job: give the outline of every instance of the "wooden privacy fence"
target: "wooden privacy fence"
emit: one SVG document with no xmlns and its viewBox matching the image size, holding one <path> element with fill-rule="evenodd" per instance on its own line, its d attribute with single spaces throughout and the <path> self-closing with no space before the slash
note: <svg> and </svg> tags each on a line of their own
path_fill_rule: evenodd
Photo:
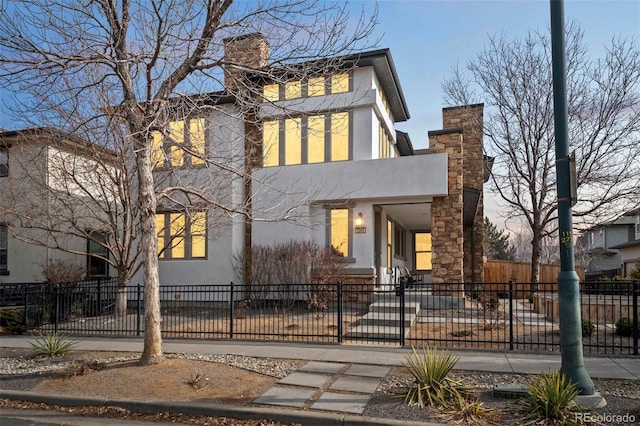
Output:
<svg viewBox="0 0 640 426">
<path fill-rule="evenodd" d="M 510 280 L 517 282 L 531 282 L 531 263 L 527 262 L 520 262 L 497 260 L 487 260 L 484 265 L 484 283 L 504 283 Z M 539 282 L 544 283 L 557 282 L 557 278 L 560 271 L 560 266 L 556 265 L 540 264 L 540 275 Z M 581 281 L 584 281 L 584 269 L 576 266 L 576 271 Z"/>
</svg>

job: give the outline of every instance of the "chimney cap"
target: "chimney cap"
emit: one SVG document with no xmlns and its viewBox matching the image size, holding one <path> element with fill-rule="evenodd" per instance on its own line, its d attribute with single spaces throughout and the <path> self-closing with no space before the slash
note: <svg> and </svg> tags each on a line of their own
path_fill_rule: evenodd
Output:
<svg viewBox="0 0 640 426">
<path fill-rule="evenodd" d="M 268 46 L 269 44 L 267 40 L 261 32 L 252 32 L 254 33 L 249 33 L 240 35 L 223 38 L 223 41 L 225 44 L 230 42 L 239 41 L 246 39 L 255 38 L 259 38 L 263 40 Z"/>
</svg>

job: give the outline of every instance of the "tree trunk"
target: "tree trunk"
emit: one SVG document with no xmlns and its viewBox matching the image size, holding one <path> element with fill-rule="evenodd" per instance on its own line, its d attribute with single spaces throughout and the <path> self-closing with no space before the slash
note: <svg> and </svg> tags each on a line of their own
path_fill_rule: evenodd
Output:
<svg viewBox="0 0 640 426">
<path fill-rule="evenodd" d="M 531 271 L 531 284 L 538 284 L 540 279 L 540 261 L 542 249 L 542 241 L 539 231 L 537 233 L 535 229 L 533 233 L 532 244 Z"/>
<path fill-rule="evenodd" d="M 144 348 L 139 364 L 144 365 L 156 364 L 165 361 L 162 346 L 159 284 L 156 220 L 156 199 L 149 149 L 138 149 L 135 154 L 138 170 L 138 201 L 141 212 L 139 228 L 141 235 L 140 247 L 143 252 L 142 258 L 144 277 Z M 142 144 L 147 145 L 146 141 Z"/>
<path fill-rule="evenodd" d="M 126 316 L 127 312 L 127 304 L 128 300 L 127 296 L 128 294 L 127 290 L 128 284 L 127 282 L 121 283 L 123 282 L 118 282 L 115 296 L 114 317 L 118 318 Z"/>
</svg>

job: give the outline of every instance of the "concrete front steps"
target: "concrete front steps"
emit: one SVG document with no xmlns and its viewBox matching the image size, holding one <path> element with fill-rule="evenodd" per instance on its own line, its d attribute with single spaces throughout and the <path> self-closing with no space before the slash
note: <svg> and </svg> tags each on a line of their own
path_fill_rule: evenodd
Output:
<svg viewBox="0 0 640 426">
<path fill-rule="evenodd" d="M 383 340 L 400 340 L 402 316 L 401 317 L 399 299 L 392 302 L 383 300 L 374 302 L 370 305 L 368 313 L 359 319 L 357 325 L 346 333 L 345 338 L 350 339 Z M 409 334 L 411 327 L 415 321 L 420 310 L 420 303 L 416 301 L 410 302 L 405 302 L 404 323 L 404 328 L 403 332 L 405 337 Z"/>
</svg>

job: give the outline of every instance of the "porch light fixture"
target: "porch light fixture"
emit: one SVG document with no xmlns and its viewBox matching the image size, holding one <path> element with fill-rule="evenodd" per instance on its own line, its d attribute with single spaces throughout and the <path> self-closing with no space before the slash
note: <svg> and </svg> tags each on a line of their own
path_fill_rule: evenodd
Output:
<svg viewBox="0 0 640 426">
<path fill-rule="evenodd" d="M 355 220 L 355 225 L 356 227 L 360 227 L 364 225 L 364 221 L 363 214 L 362 212 L 359 212 L 356 217 Z"/>
</svg>

